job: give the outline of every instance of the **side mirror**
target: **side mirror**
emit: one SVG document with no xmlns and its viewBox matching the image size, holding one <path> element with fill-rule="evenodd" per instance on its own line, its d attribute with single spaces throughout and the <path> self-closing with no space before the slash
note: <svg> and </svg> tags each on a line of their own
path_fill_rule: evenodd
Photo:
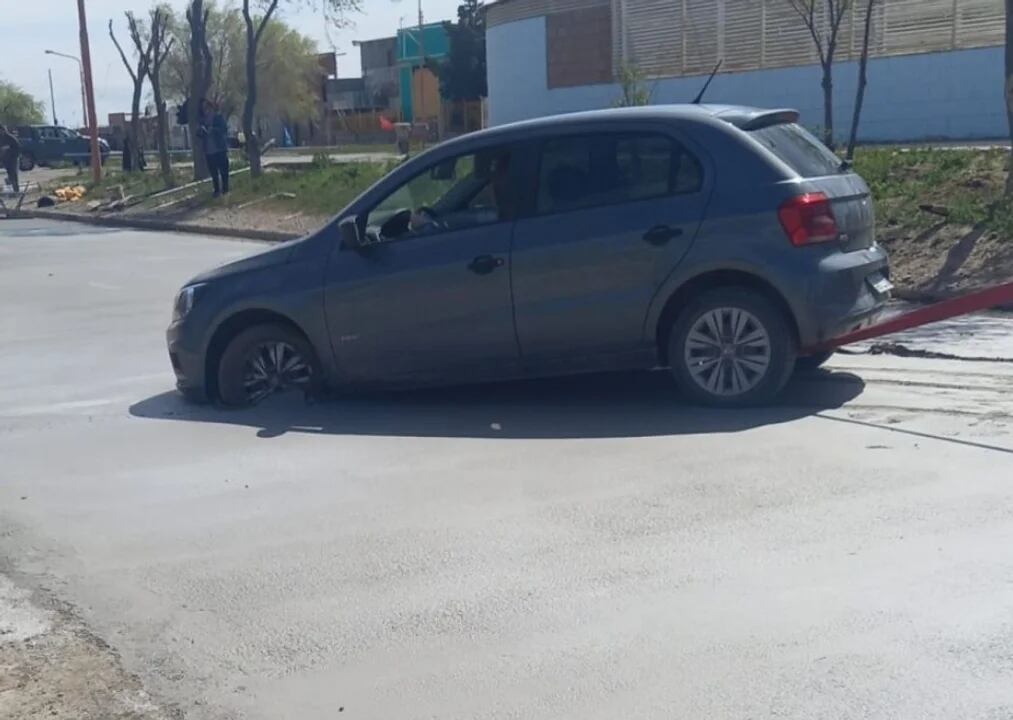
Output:
<svg viewBox="0 0 1013 720">
<path fill-rule="evenodd" d="M 339 224 L 339 230 L 341 241 L 341 248 L 347 250 L 357 250 L 363 248 L 367 243 L 359 225 L 358 218 L 354 216 L 343 219 Z"/>
</svg>

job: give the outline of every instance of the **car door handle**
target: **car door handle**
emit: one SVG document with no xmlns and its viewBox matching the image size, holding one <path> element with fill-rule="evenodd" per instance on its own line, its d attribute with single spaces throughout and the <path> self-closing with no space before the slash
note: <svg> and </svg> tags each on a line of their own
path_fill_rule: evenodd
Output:
<svg viewBox="0 0 1013 720">
<path fill-rule="evenodd" d="M 665 244 L 672 239 L 679 237 L 683 234 L 682 228 L 674 228 L 667 225 L 657 225 L 649 230 L 643 235 L 643 239 L 647 242 L 656 246 L 660 246 Z"/>
<path fill-rule="evenodd" d="M 496 257 L 489 255 L 483 255 L 474 258 L 468 265 L 468 269 L 477 274 L 482 275 L 489 274 L 499 267 L 504 266 L 504 259 L 500 257 Z"/>
</svg>

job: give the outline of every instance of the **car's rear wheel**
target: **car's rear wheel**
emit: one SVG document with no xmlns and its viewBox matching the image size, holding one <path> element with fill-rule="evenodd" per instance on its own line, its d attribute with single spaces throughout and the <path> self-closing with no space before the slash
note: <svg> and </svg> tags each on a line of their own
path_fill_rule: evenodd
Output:
<svg viewBox="0 0 1013 720">
<path fill-rule="evenodd" d="M 36 163 L 34 156 L 30 153 L 24 153 L 20 155 L 19 166 L 20 171 L 25 172 L 31 171 L 35 167 Z"/>
<path fill-rule="evenodd" d="M 225 348 L 218 366 L 218 395 L 223 404 L 234 407 L 244 407 L 254 405 L 272 395 L 290 391 L 300 391 L 307 394 L 314 393 L 320 382 L 319 365 L 312 347 L 301 334 L 283 325 L 267 324 L 250 327 L 236 335 Z"/>
<path fill-rule="evenodd" d="M 747 288 L 721 287 L 704 292 L 679 315 L 669 335 L 668 356 L 673 375 L 684 393 L 697 402 L 720 407 L 733 407 L 763 404 L 772 401 L 785 385 L 795 365 L 797 351 L 795 337 L 783 312 L 760 293 Z"/>
</svg>

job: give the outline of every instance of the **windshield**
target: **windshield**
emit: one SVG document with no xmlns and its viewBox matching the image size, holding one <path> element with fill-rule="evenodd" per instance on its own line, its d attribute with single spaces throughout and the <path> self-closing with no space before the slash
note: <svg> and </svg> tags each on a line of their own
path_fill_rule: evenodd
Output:
<svg viewBox="0 0 1013 720">
<path fill-rule="evenodd" d="M 748 133 L 802 177 L 818 177 L 839 173 L 841 166 L 841 159 L 798 123 L 771 125 Z"/>
</svg>

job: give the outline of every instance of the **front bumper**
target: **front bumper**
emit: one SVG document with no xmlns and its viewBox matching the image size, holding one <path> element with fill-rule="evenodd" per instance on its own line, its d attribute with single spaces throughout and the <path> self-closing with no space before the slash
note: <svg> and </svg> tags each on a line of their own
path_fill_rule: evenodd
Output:
<svg viewBox="0 0 1013 720">
<path fill-rule="evenodd" d="M 204 401 L 208 400 L 203 354 L 188 349 L 185 339 L 182 323 L 172 323 L 166 333 L 168 351 L 171 365 L 176 378 L 176 388 L 187 398 L 196 401 Z"/>
</svg>

